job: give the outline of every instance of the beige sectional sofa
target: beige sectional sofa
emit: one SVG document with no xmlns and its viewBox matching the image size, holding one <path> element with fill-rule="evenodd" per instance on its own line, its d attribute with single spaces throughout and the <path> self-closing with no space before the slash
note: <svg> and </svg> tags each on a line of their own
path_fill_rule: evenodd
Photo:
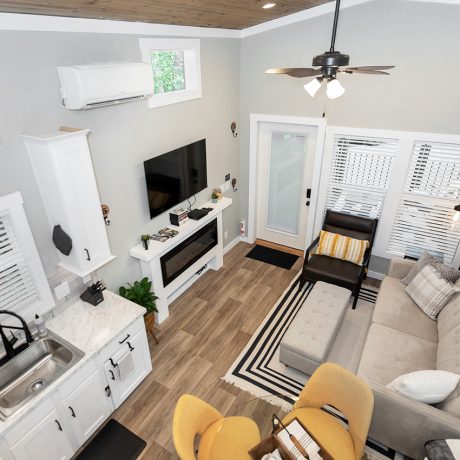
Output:
<svg viewBox="0 0 460 460">
<path fill-rule="evenodd" d="M 375 398 L 375 408 L 369 436 L 398 451 L 415 459 L 424 458 L 424 443 L 429 440 L 450 437 L 460 438 L 460 392 L 457 388 L 447 400 L 435 407 L 409 399 L 385 388 L 394 378 L 409 372 L 428 369 L 440 369 L 460 373 L 460 295 L 451 300 L 441 312 L 437 321 L 433 321 L 422 312 L 405 292 L 406 287 L 400 280 L 406 276 L 414 262 L 394 258 L 390 265 L 389 275 L 382 282 L 357 373 L 371 385 Z"/>
</svg>

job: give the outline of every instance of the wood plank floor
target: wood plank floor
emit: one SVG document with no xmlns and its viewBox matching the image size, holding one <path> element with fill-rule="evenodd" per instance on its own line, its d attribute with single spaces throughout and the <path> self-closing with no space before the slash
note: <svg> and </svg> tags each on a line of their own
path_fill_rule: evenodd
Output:
<svg viewBox="0 0 460 460">
<path fill-rule="evenodd" d="M 300 257 L 290 271 L 247 258 L 245 254 L 254 246 L 239 242 L 224 258 L 224 267 L 217 272 L 209 270 L 185 293 L 170 306 L 170 316 L 157 330 L 160 345 L 149 339 L 153 370 L 130 397 L 114 414 L 114 418 L 145 440 L 148 444 L 142 455 L 141 459 L 176 459 L 172 438 L 172 418 L 175 405 L 181 394 L 190 393 L 204 399 L 226 415 L 246 415 L 255 420 L 264 436 L 270 433 L 272 412 L 283 415 L 279 409 L 221 380 L 223 376 L 249 340 L 268 312 L 302 266 Z"/>
</svg>

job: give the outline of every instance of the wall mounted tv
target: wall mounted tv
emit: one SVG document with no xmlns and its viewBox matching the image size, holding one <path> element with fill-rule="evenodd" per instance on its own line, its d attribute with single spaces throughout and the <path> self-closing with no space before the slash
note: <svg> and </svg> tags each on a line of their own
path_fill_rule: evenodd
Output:
<svg viewBox="0 0 460 460">
<path fill-rule="evenodd" d="M 176 149 L 145 161 L 144 166 L 146 181 L 150 214 L 151 219 L 168 210 L 207 187 L 206 150 L 206 140 L 203 139 L 190 144 Z"/>
</svg>

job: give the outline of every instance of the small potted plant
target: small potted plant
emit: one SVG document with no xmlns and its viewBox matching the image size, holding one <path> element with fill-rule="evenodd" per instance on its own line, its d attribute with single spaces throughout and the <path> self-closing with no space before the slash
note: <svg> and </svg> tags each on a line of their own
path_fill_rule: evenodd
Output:
<svg viewBox="0 0 460 460">
<path fill-rule="evenodd" d="M 141 240 L 143 244 L 145 250 L 148 250 L 148 243 L 150 239 L 150 235 L 146 234 L 142 234 L 144 235 L 141 235 Z"/>
<path fill-rule="evenodd" d="M 211 198 L 213 203 L 217 203 L 222 197 L 222 192 L 220 188 L 217 188 L 213 189 Z"/>
<path fill-rule="evenodd" d="M 119 288 L 119 294 L 123 297 L 146 308 L 147 312 L 144 316 L 144 321 L 146 326 L 146 330 L 149 332 L 158 344 L 158 340 L 155 335 L 153 330 L 154 324 L 154 313 L 158 312 L 156 305 L 157 296 L 151 291 L 152 283 L 147 277 L 145 277 L 139 281 L 135 281 L 132 285 L 129 282 L 127 288 L 123 286 Z"/>
</svg>

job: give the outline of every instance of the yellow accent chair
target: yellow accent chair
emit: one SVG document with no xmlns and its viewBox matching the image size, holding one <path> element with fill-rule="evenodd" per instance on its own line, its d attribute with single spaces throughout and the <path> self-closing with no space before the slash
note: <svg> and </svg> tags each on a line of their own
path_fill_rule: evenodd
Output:
<svg viewBox="0 0 460 460">
<path fill-rule="evenodd" d="M 349 371 L 333 363 L 323 363 L 313 374 L 303 389 L 293 409 L 283 420 L 284 425 L 296 417 L 297 417 L 325 450 L 336 460 L 361 460 L 373 413 L 374 399 L 372 391 L 365 382 Z M 348 422 L 348 428 L 336 417 L 321 409 L 324 405 L 329 405 L 340 411 Z"/>
<path fill-rule="evenodd" d="M 193 460 L 197 458 L 200 460 L 246 460 L 251 458 L 248 451 L 260 442 L 260 434 L 259 429 L 255 422 L 245 416 L 225 417 L 218 411 L 202 400 L 192 395 L 184 394 L 179 399 L 176 405 L 173 420 L 173 439 L 176 451 L 181 460 Z M 198 458 L 195 454 L 195 436 L 200 436 L 198 451 Z"/>
</svg>

